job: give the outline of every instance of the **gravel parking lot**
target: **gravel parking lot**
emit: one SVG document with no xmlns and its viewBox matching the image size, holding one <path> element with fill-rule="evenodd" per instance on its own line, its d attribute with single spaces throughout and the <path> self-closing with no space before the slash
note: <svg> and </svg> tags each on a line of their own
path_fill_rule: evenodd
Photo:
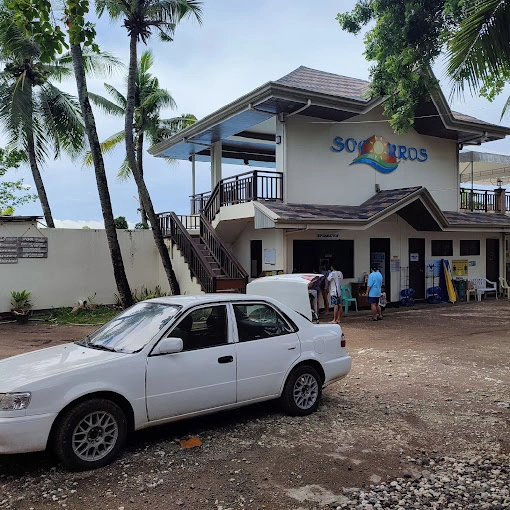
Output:
<svg viewBox="0 0 510 510">
<path fill-rule="evenodd" d="M 389 309 L 383 322 L 370 322 L 368 312 L 349 312 L 342 321 L 354 367 L 347 378 L 325 389 L 318 412 L 302 419 L 284 416 L 275 402 L 160 427 L 135 434 L 125 452 L 113 465 L 94 472 L 67 473 L 46 453 L 0 457 L 0 509 L 84 508 L 125 510 L 134 509 L 290 509 L 382 508 L 401 509 L 485 509 L 510 508 L 510 301 L 489 299 L 481 302 Z M 80 338 L 93 329 L 85 326 L 55 326 L 34 322 L 24 326 L 0 323 L 0 357 Z M 201 446 L 186 449 L 180 441 L 195 437 L 201 441 Z"/>
</svg>

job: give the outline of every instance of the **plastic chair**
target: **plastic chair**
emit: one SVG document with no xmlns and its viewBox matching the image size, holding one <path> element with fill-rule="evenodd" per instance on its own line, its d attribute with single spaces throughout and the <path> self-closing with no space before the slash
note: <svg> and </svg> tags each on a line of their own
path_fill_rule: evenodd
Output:
<svg viewBox="0 0 510 510">
<path fill-rule="evenodd" d="M 507 282 L 505 278 L 506 277 L 499 277 L 500 291 L 501 296 L 503 297 L 507 296 L 507 299 L 510 299 L 510 287 Z"/>
<path fill-rule="evenodd" d="M 352 297 L 351 291 L 349 287 L 347 286 L 342 285 L 341 291 L 342 293 L 342 300 L 344 304 L 344 313 L 348 313 L 349 304 L 350 302 L 354 302 L 356 310 L 358 312 L 357 299 Z"/>
</svg>

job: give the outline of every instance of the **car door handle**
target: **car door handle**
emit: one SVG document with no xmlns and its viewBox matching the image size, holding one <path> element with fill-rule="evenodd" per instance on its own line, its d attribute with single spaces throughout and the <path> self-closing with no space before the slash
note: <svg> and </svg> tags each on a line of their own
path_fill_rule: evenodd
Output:
<svg viewBox="0 0 510 510">
<path fill-rule="evenodd" d="M 295 345 L 291 345 L 293 346 L 288 347 L 288 350 L 296 350 L 297 348 L 297 346 Z"/>
<path fill-rule="evenodd" d="M 218 358 L 218 363 L 222 364 L 226 363 L 230 363 L 233 362 L 233 356 L 225 356 Z"/>
</svg>

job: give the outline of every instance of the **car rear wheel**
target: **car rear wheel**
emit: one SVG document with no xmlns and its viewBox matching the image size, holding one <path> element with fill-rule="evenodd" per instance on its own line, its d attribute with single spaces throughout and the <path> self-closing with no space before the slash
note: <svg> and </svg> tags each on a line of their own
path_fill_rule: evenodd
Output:
<svg viewBox="0 0 510 510">
<path fill-rule="evenodd" d="M 127 422 L 123 411 L 118 405 L 108 399 L 92 399 L 82 402 L 71 408 L 62 416 L 55 433 L 54 440 L 54 450 L 60 461 L 68 468 L 72 470 L 88 470 L 102 467 L 112 462 L 124 445 L 127 433 Z"/>
<path fill-rule="evenodd" d="M 303 365 L 298 367 L 292 371 L 287 380 L 281 397 L 282 405 L 285 412 L 293 416 L 303 416 L 315 412 L 318 406 L 322 391 L 322 382 L 317 370 L 310 366 Z"/>
</svg>

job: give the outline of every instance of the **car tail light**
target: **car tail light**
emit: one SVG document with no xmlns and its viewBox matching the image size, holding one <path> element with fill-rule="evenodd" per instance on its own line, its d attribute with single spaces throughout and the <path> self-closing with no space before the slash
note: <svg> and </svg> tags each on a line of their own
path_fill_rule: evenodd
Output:
<svg viewBox="0 0 510 510">
<path fill-rule="evenodd" d="M 346 339 L 344 333 L 342 333 L 341 336 L 341 346 L 342 348 L 346 347 Z"/>
</svg>

